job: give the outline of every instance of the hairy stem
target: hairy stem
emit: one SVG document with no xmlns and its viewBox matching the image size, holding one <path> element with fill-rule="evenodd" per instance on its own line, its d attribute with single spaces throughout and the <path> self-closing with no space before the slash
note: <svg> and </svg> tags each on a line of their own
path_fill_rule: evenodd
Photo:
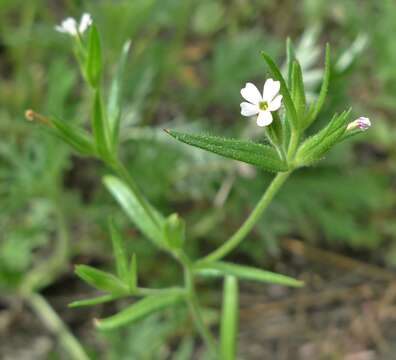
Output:
<svg viewBox="0 0 396 360">
<path fill-rule="evenodd" d="M 202 259 L 198 261 L 198 263 L 209 262 L 219 260 L 226 256 L 228 254 L 240 244 L 250 232 L 268 206 L 275 195 L 291 173 L 292 171 L 283 172 L 276 175 L 250 215 L 241 226 L 223 245 Z"/>
<path fill-rule="evenodd" d="M 62 346 L 68 354 L 68 359 L 75 360 L 89 360 L 88 356 L 79 342 L 69 330 L 62 320 L 43 297 L 41 295 L 32 293 L 26 296 L 26 300 L 34 311 L 40 318 L 41 320 L 54 335 L 57 336 Z"/>
</svg>

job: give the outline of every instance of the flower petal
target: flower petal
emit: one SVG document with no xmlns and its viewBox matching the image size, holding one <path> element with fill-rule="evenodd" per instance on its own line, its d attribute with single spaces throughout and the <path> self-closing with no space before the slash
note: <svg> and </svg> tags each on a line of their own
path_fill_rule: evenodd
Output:
<svg viewBox="0 0 396 360">
<path fill-rule="evenodd" d="M 271 78 L 269 79 L 267 79 L 264 85 L 263 92 L 263 99 L 264 101 L 271 102 L 278 93 L 280 89 L 280 83 L 279 81 L 275 81 Z"/>
<path fill-rule="evenodd" d="M 259 113 L 259 109 L 257 105 L 254 105 L 250 103 L 246 102 L 242 102 L 240 105 L 241 109 L 241 115 L 249 117 L 255 115 Z"/>
<path fill-rule="evenodd" d="M 92 18 L 90 14 L 88 13 L 84 13 L 81 18 L 80 24 L 79 27 L 79 31 L 80 33 L 84 33 L 88 27 L 92 24 Z"/>
<path fill-rule="evenodd" d="M 267 126 L 272 123 L 273 119 L 272 115 L 270 111 L 260 111 L 257 120 L 257 125 L 261 127 Z"/>
<path fill-rule="evenodd" d="M 282 99 L 282 95 L 279 95 L 275 97 L 269 104 L 268 110 L 271 111 L 277 111 L 281 106 Z"/>
<path fill-rule="evenodd" d="M 64 30 L 64 32 L 74 36 L 75 35 L 77 34 L 77 24 L 74 18 L 68 17 L 70 18 L 66 18 L 61 24 L 61 26 Z"/>
<path fill-rule="evenodd" d="M 240 90 L 241 94 L 244 99 L 251 103 L 257 105 L 261 100 L 262 102 L 262 97 L 259 91 L 255 85 L 249 82 L 247 83 L 246 83 L 245 87 Z"/>
</svg>

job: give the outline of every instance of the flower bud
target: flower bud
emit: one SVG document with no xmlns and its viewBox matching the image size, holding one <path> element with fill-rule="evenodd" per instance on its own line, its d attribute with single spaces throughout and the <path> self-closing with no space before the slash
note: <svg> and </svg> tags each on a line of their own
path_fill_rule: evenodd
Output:
<svg viewBox="0 0 396 360">
<path fill-rule="evenodd" d="M 371 125 L 370 119 L 366 117 L 360 117 L 347 125 L 347 131 L 357 130 L 358 129 L 364 131 L 368 129 Z"/>
</svg>

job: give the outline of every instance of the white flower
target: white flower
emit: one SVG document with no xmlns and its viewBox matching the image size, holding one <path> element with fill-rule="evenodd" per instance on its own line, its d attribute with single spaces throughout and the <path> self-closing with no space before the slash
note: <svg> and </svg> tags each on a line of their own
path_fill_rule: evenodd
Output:
<svg viewBox="0 0 396 360">
<path fill-rule="evenodd" d="M 85 32 L 92 23 L 92 18 L 90 14 L 86 13 L 85 12 L 82 16 L 79 25 L 77 22 L 74 18 L 69 17 L 62 21 L 61 25 L 57 25 L 55 28 L 58 32 L 65 33 L 66 33 L 72 36 L 76 36 Z"/>
<path fill-rule="evenodd" d="M 278 95 L 280 88 L 280 82 L 272 79 L 267 79 L 264 85 L 262 95 L 254 84 L 250 83 L 246 83 L 245 87 L 241 89 L 241 95 L 248 102 L 243 102 L 240 104 L 241 108 L 241 115 L 248 117 L 258 114 L 257 121 L 257 125 L 261 127 L 267 126 L 272 123 L 273 119 L 271 112 L 277 111 L 281 107 L 282 95 Z"/>
<path fill-rule="evenodd" d="M 347 131 L 358 129 L 365 131 L 366 130 L 371 126 L 371 122 L 369 118 L 365 117 L 360 117 L 347 125 Z"/>
</svg>

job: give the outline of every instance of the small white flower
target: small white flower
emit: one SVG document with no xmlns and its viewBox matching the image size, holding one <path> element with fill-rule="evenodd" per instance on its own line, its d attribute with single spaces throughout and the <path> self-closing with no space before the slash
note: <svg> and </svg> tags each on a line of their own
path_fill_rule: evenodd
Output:
<svg viewBox="0 0 396 360">
<path fill-rule="evenodd" d="M 365 117 L 360 117 L 347 125 L 347 131 L 358 129 L 365 131 L 366 130 L 371 126 L 371 122 L 369 118 Z"/>
<path fill-rule="evenodd" d="M 86 13 L 85 12 L 82 16 L 79 25 L 77 22 L 74 18 L 69 17 L 62 21 L 61 25 L 59 25 L 55 26 L 55 28 L 58 32 L 65 33 L 66 33 L 72 36 L 76 36 L 80 33 L 81 34 L 85 32 L 92 23 L 92 18 L 90 14 Z"/>
<path fill-rule="evenodd" d="M 254 84 L 250 83 L 246 83 L 245 87 L 241 89 L 241 95 L 248 102 L 243 102 L 240 104 L 241 108 L 241 115 L 248 117 L 258 114 L 257 121 L 257 125 L 261 127 L 267 126 L 272 123 L 273 119 L 271 112 L 277 111 L 281 107 L 282 95 L 278 95 L 280 88 L 280 82 L 270 78 L 265 81 L 262 95 Z"/>
</svg>

